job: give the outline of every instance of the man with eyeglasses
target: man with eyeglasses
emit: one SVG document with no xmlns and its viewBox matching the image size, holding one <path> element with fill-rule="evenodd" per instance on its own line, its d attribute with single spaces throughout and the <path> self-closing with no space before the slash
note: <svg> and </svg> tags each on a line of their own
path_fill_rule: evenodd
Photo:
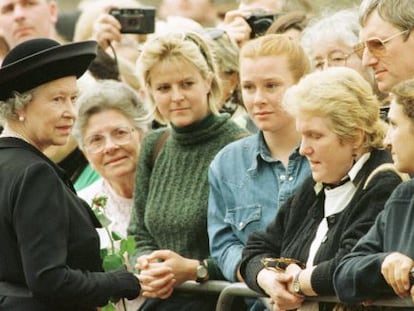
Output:
<svg viewBox="0 0 414 311">
<path fill-rule="evenodd" d="M 410 0 L 363 0 L 360 5 L 359 10 L 359 17 L 362 28 L 360 32 L 360 37 L 361 43 L 355 46 L 355 50 L 362 59 L 363 65 L 372 68 L 380 91 L 388 93 L 393 86 L 402 81 L 414 77 L 414 63 L 413 59 L 414 47 L 414 38 L 411 34 L 414 24 L 414 1 Z"/>
</svg>

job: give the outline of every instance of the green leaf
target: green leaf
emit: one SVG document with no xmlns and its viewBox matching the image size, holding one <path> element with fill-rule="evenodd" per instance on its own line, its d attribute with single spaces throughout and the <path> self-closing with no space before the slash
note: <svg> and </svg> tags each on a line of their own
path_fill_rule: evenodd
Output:
<svg viewBox="0 0 414 311">
<path fill-rule="evenodd" d="M 130 256 L 134 254 L 136 249 L 136 242 L 134 236 L 128 236 L 127 239 L 125 239 L 121 240 L 121 242 L 119 254 L 124 254 L 126 251 Z"/>
<path fill-rule="evenodd" d="M 117 254 L 111 254 L 104 257 L 103 262 L 103 267 L 105 271 L 109 271 L 117 269 L 123 266 L 123 261 L 121 256 Z"/>
<path fill-rule="evenodd" d="M 109 303 L 109 304 L 105 306 L 100 309 L 102 311 L 116 311 L 116 310 L 113 304 L 111 303 Z"/>
<path fill-rule="evenodd" d="M 111 231 L 112 238 L 114 241 L 118 241 L 122 240 L 123 237 L 117 232 L 115 231 Z"/>
</svg>

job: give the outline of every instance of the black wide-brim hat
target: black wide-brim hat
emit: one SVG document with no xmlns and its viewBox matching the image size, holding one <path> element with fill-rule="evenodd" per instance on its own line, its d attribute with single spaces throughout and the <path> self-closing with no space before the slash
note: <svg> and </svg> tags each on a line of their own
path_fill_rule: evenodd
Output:
<svg viewBox="0 0 414 311">
<path fill-rule="evenodd" d="M 0 70 L 0 100 L 5 100 L 13 96 L 13 92 L 24 92 L 51 81 L 68 76 L 75 76 L 78 78 L 84 74 L 97 53 L 97 41 L 84 41 L 71 43 L 62 45 L 54 40 L 42 38 L 28 40 L 22 43 L 10 50 L 3 60 Z"/>
</svg>

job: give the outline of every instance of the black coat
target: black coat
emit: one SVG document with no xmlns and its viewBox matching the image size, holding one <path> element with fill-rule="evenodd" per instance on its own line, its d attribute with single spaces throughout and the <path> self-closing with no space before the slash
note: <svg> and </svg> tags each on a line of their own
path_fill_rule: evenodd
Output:
<svg viewBox="0 0 414 311">
<path fill-rule="evenodd" d="M 95 310 L 96 306 L 104 305 L 111 296 L 128 296 L 133 299 L 139 292 L 139 285 L 133 274 L 122 270 L 106 273 L 102 272 L 100 253 L 99 240 L 95 227 L 100 225 L 87 203 L 78 198 L 69 179 L 64 175 L 63 171 L 33 146 L 19 139 L 13 138 L 0 138 L 0 243 L 2 250 L 0 254 L 0 310 Z M 1 282 L 22 288 L 31 293 L 32 297 L 26 298 L 13 296 L 6 292 Z"/>
<path fill-rule="evenodd" d="M 317 294 L 323 296 L 334 295 L 333 278 L 333 273 L 341 258 L 348 253 L 356 243 L 370 228 L 393 190 L 401 181 L 400 176 L 391 170 L 382 171 L 376 174 L 369 183 L 365 185 L 367 178 L 374 169 L 381 164 L 391 161 L 389 154 L 385 151 L 371 151 L 371 156 L 361 169 L 353 182 L 357 185 L 357 190 L 347 207 L 341 212 L 329 217 L 328 222 L 329 229 L 326 239 L 319 248 L 314 259 L 316 267 L 313 271 L 311 278 L 312 287 Z M 262 292 L 256 281 L 258 272 L 264 267 L 259 259 L 267 257 L 283 257 L 294 258 L 306 263 L 309 254 L 309 250 L 319 225 L 324 216 L 324 191 L 320 191 L 317 195 L 314 189 L 315 183 L 310 177 L 302 186 L 280 209 L 274 221 L 270 223 L 265 232 L 256 232 L 251 235 L 243 252 L 241 267 L 241 273 L 248 286 L 257 291 Z"/>
</svg>

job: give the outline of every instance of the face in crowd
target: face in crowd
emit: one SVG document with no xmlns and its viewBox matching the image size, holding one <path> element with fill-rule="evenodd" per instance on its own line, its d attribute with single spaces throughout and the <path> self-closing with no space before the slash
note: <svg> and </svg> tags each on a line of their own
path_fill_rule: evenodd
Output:
<svg viewBox="0 0 414 311">
<path fill-rule="evenodd" d="M 414 40 L 411 29 L 403 29 L 388 21 L 381 17 L 377 9 L 374 9 L 363 22 L 360 34 L 360 39 L 363 44 L 360 45 L 359 50 L 363 65 L 372 68 L 380 91 L 385 92 L 389 92 L 393 86 L 404 80 L 411 79 L 414 75 L 414 64 L 412 60 L 412 56 L 414 49 Z"/>
<path fill-rule="evenodd" d="M 2 29 L 2 34 L 10 48 L 12 48 L 18 44 L 29 39 L 45 37 L 46 38 L 52 38 L 55 32 L 55 25 L 57 21 L 58 12 L 56 2 L 48 0 L 0 0 L 0 29 Z"/>
</svg>

